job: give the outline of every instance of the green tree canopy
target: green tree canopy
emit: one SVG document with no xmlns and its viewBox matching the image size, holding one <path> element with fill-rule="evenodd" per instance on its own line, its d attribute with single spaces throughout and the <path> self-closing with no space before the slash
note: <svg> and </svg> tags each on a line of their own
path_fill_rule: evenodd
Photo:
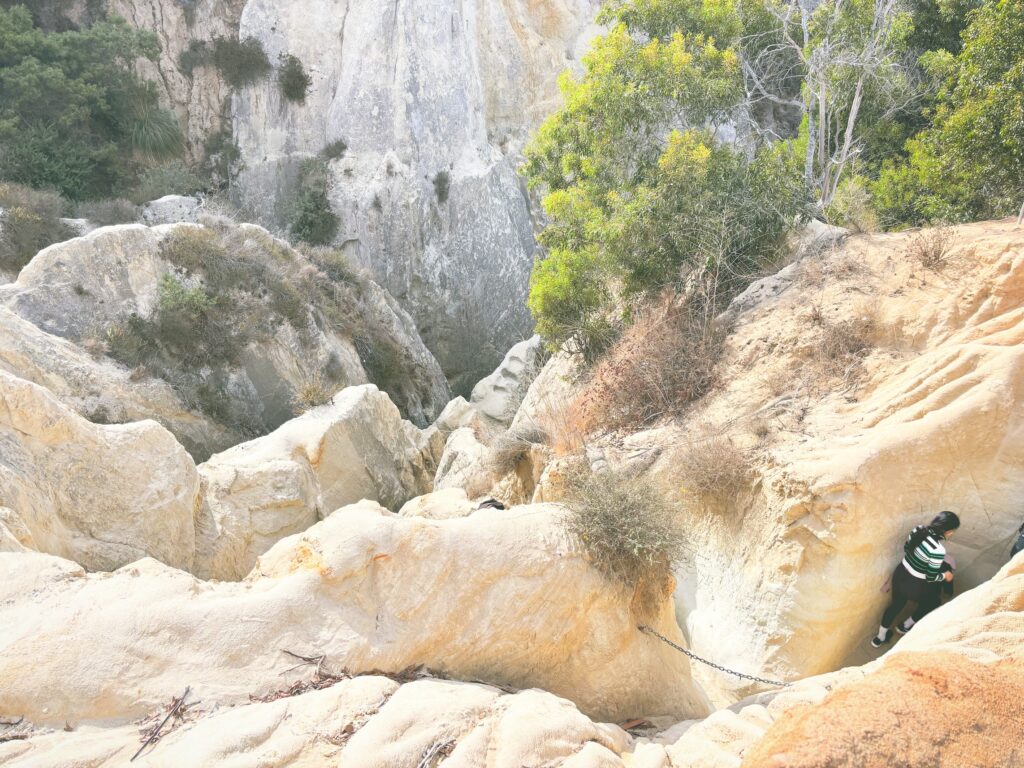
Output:
<svg viewBox="0 0 1024 768">
<path fill-rule="evenodd" d="M 876 203 L 888 221 L 914 224 L 932 220 L 958 221 L 1005 216 L 1016 211 L 1024 198 L 1024 0 L 991 0 L 968 15 L 969 23 L 962 35 L 963 46 L 958 55 L 943 51 L 926 57 L 926 63 L 941 82 L 930 126 L 908 143 L 909 159 L 903 163 L 888 163 L 875 187 Z"/>
<path fill-rule="evenodd" d="M 805 198 L 798 165 L 788 145 L 737 150 L 719 140 L 734 133 L 737 115 L 746 95 L 738 43 L 743 29 L 738 8 L 729 0 L 636 0 L 608 5 L 602 18 L 613 26 L 593 44 L 578 78 L 566 73 L 560 81 L 565 105 L 545 122 L 526 151 L 525 172 L 531 187 L 545 191 L 542 203 L 549 222 L 539 238 L 549 253 L 534 266 L 529 303 L 539 331 L 552 346 L 571 341 L 588 356 L 601 351 L 621 326 L 631 298 L 675 285 L 700 283 L 705 296 L 722 298 L 759 264 L 772 257 Z"/>
<path fill-rule="evenodd" d="M 174 117 L 160 107 L 154 86 L 137 77 L 133 65 L 138 58 L 155 59 L 159 50 L 155 34 L 131 29 L 122 19 L 103 20 L 83 30 L 45 32 L 34 25 L 30 12 L 21 6 L 0 10 L 0 178 L 32 186 L 53 188 L 73 199 L 107 196 L 123 188 L 136 169 L 152 160 L 174 156 L 183 149 L 182 134 Z"/>
</svg>

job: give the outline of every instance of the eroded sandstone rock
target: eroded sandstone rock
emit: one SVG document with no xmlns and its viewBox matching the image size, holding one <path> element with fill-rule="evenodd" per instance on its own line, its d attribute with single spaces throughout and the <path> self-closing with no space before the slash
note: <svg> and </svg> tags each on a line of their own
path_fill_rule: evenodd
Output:
<svg viewBox="0 0 1024 768">
<path fill-rule="evenodd" d="M 95 722 L 125 722 L 154 710 L 189 683 L 199 700 L 224 706 L 277 690 L 310 673 L 308 669 L 285 672 L 295 661 L 280 651 L 325 654 L 331 669 L 400 671 L 421 664 L 458 678 L 540 688 L 571 699 L 589 716 L 617 721 L 641 713 L 704 714 L 703 698 L 691 687 L 686 658 L 637 631 L 625 591 L 606 582 L 566 540 L 556 507 L 522 507 L 497 515 L 485 510 L 462 519 L 440 521 L 398 517 L 369 502 L 339 510 L 305 532 L 277 543 L 243 583 L 203 582 L 148 558 L 111 574 L 89 575 L 70 562 L 34 553 L 0 553 L 0 712 L 18 712 L 38 725 Z M 667 600 L 648 621 L 666 635 L 679 638 Z M 67 643 L 67 627 L 74 625 L 74 643 Z"/>
<path fill-rule="evenodd" d="M 139 766 L 257 764 L 265 768 L 336 763 L 364 768 L 416 768 L 432 750 L 455 768 L 539 768 L 560 764 L 586 747 L 614 767 L 623 765 L 617 757 L 629 742 L 629 736 L 617 727 L 592 723 L 568 701 L 534 689 L 511 694 L 480 684 L 428 679 L 401 684 L 381 676 L 365 676 L 344 680 L 328 688 L 266 703 L 253 703 L 194 719 L 195 715 L 134 762 Z M 74 762 L 100 768 L 119 766 L 139 748 L 138 727 L 129 727 L 40 734 L 27 741 L 0 744 L 0 763 L 11 768 L 62 768 Z"/>
<path fill-rule="evenodd" d="M 59 403 L 48 390 L 0 371 L 0 506 L 9 508 L 0 521 L 12 537 L 33 549 L 71 559 L 93 570 L 111 570 L 142 557 L 154 557 L 177 568 L 191 569 L 195 553 L 194 513 L 199 480 L 192 459 L 166 429 L 151 421 L 119 425 L 94 425 Z"/>
<path fill-rule="evenodd" d="M 342 390 L 330 402 L 284 424 L 272 433 L 216 455 L 198 468 L 202 481 L 202 503 L 198 521 L 196 573 L 203 578 L 240 579 L 251 570 L 257 558 L 282 538 L 304 530 L 339 508 L 367 498 L 395 510 L 411 498 L 430 491 L 433 468 L 425 435 L 402 417 L 390 398 L 371 384 Z"/>
</svg>

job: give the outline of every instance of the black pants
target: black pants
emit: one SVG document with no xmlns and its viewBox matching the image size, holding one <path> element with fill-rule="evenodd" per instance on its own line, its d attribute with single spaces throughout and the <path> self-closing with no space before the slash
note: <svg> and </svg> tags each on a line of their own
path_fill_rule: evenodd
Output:
<svg viewBox="0 0 1024 768">
<path fill-rule="evenodd" d="M 890 628 L 908 601 L 916 602 L 916 606 L 912 616 L 916 622 L 940 605 L 942 582 L 929 582 L 912 576 L 901 562 L 896 568 L 892 577 L 892 596 L 890 604 L 884 613 L 881 622 L 882 627 Z"/>
</svg>

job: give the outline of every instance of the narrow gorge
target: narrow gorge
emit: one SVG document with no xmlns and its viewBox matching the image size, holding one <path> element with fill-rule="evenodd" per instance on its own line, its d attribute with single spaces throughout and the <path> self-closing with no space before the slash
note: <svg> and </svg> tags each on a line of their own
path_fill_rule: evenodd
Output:
<svg viewBox="0 0 1024 768">
<path fill-rule="evenodd" d="M 792 45 L 783 77 L 774 58 L 796 31 L 800 3 L 675 0 L 428 0 L 379 4 L 361 0 L 52 0 L 0 4 L 0 98 L 16 97 L 15 80 L 48 65 L 55 103 L 103 67 L 84 52 L 53 54 L 81 34 L 94 52 L 124 33 L 143 41 L 116 76 L 174 124 L 170 160 L 132 144 L 118 163 L 132 184 L 102 197 L 28 179 L 64 146 L 54 137 L 29 154 L 15 137 L 42 124 L 0 108 L 0 309 L 0 767 L 181 766 L 399 768 L 1013 768 L 1024 765 L 1024 562 L 1024 402 L 1024 222 L 1005 213 L 1020 200 L 949 175 L 960 214 L 885 219 L 936 191 L 885 180 L 929 145 L 923 116 L 899 117 L 867 86 L 868 121 L 907 152 L 871 166 L 879 144 L 843 96 L 829 118 L 850 125 L 816 141 L 813 41 Z M 879 629 L 911 531 L 947 509 L 960 519 L 942 549 L 953 584 L 907 632 Z M 879 0 L 856 12 L 838 2 L 804 9 L 818 25 L 830 10 L 867 34 L 842 49 L 864 53 L 939 27 L 919 6 L 884 6 L 909 26 L 877 38 Z M 978 2 L 943 69 L 988 33 L 972 28 L 991 6 Z M 79 118 L 118 100 L 91 83 Z M 843 59 L 830 88 L 861 71 Z M 896 48 L 869 76 L 910 58 Z M 53 178 L 76 172 L 65 158 Z"/>
</svg>

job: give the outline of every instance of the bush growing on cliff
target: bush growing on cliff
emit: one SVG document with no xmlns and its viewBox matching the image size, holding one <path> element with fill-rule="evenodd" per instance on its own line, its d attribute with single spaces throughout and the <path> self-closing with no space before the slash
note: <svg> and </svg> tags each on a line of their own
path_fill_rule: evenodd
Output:
<svg viewBox="0 0 1024 768">
<path fill-rule="evenodd" d="M 240 40 L 218 36 L 214 41 L 212 53 L 212 61 L 227 82 L 234 87 L 238 88 L 253 84 L 266 76 L 272 69 L 271 63 L 258 39 L 252 38 Z"/>
<path fill-rule="evenodd" d="M 311 245 L 325 245 L 331 242 L 337 233 L 340 222 L 331 207 L 327 192 L 329 170 L 323 160 L 310 160 L 304 164 L 298 182 L 299 188 L 294 201 L 291 205 L 290 223 L 290 231 L 293 237 Z"/>
<path fill-rule="evenodd" d="M 450 176 L 447 171 L 441 170 L 433 177 L 433 184 L 436 198 L 440 204 L 446 203 L 448 199 L 450 190 Z"/>
<path fill-rule="evenodd" d="M 128 187 L 136 169 L 181 153 L 185 144 L 175 118 L 159 106 L 156 88 L 135 75 L 135 63 L 139 58 L 155 60 L 160 49 L 155 34 L 132 29 L 121 19 L 102 20 L 84 29 L 48 33 L 33 25 L 31 14 L 22 6 L 0 10 L 0 178 L 38 188 L 52 188 L 71 199 L 108 197 Z"/>
<path fill-rule="evenodd" d="M 298 103 L 303 103 L 313 81 L 305 70 L 301 60 L 290 54 L 282 57 L 282 62 L 278 74 L 278 85 L 282 94 L 287 100 Z"/>
<path fill-rule="evenodd" d="M 796 147 L 786 144 L 759 150 L 753 159 L 718 142 L 712 129 L 730 121 L 745 92 L 740 57 L 735 47 L 741 25 L 735 6 L 701 6 L 684 0 L 659 3 L 611 3 L 605 19 L 614 23 L 608 34 L 595 41 L 579 78 L 564 74 L 560 82 L 565 106 L 546 120 L 526 150 L 525 174 L 532 189 L 541 189 L 548 222 L 540 237 L 548 255 L 534 265 L 529 302 L 538 330 L 553 349 L 566 343 L 593 361 L 629 321 L 628 310 L 636 297 L 655 295 L 667 287 L 714 281 L 718 288 L 707 293 L 722 302 L 782 248 L 784 235 L 804 209 L 807 195 Z M 691 129 L 685 125 L 707 125 L 709 130 Z"/>
<path fill-rule="evenodd" d="M 565 519 L 566 530 L 587 554 L 592 564 L 609 580 L 623 585 L 633 593 L 633 610 L 642 615 L 655 607 L 671 593 L 672 571 L 684 554 L 685 538 L 675 509 L 658 487 L 648 479 L 628 477 L 618 472 L 607 471 L 598 473 L 580 470 L 567 477 L 566 488 L 568 513 Z"/>
<path fill-rule="evenodd" d="M 0 183 L 0 257 L 0 271 L 17 272 L 41 250 L 51 244 L 70 238 L 73 232 L 61 221 L 66 204 L 59 194 L 31 189 L 17 184 Z"/>
</svg>

